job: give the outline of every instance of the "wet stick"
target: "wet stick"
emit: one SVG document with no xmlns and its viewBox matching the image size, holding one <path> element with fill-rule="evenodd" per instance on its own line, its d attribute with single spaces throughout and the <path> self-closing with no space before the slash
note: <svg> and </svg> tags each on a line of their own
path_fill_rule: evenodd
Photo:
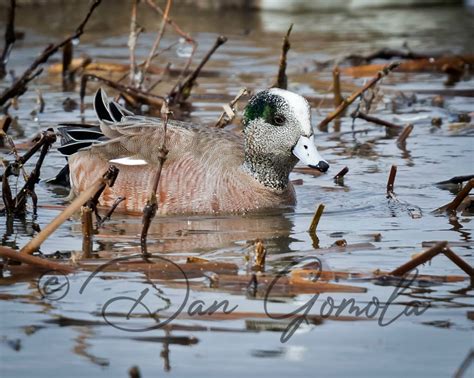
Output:
<svg viewBox="0 0 474 378">
<path fill-rule="evenodd" d="M 399 136 L 397 140 L 397 144 L 402 145 L 403 145 L 406 143 L 406 139 L 408 138 L 412 131 L 414 127 L 412 124 L 407 124 Z"/>
<path fill-rule="evenodd" d="M 393 194 L 395 178 L 396 178 L 397 168 L 397 166 L 396 165 L 392 165 L 389 176 L 386 189 L 387 193 L 387 194 L 390 198 L 391 194 Z"/>
<path fill-rule="evenodd" d="M 466 198 L 474 186 L 474 179 L 470 179 L 467 183 L 451 203 L 447 205 L 446 211 L 451 212 L 455 212 L 464 199 Z"/>
<path fill-rule="evenodd" d="M 288 80 L 286 73 L 287 61 L 287 54 L 291 46 L 289 41 L 289 37 L 293 28 L 293 24 L 291 24 L 286 34 L 283 39 L 282 47 L 282 51 L 280 56 L 279 65 L 279 69 L 277 77 L 277 81 L 273 87 L 284 89 L 287 90 Z"/>
<path fill-rule="evenodd" d="M 56 44 L 52 44 L 45 48 L 42 52 L 27 69 L 11 86 L 4 90 L 0 97 L 0 106 L 3 106 L 8 100 L 21 95 L 26 92 L 28 83 L 41 73 L 42 69 L 40 66 L 48 61 L 50 57 L 69 42 L 80 37 L 84 32 L 84 28 L 86 25 L 95 9 L 100 5 L 101 0 L 94 0 L 89 9 L 87 14 L 81 23 L 77 28 L 75 32 L 62 41 Z"/>
<path fill-rule="evenodd" d="M 341 93 L 340 76 L 340 71 L 338 66 L 336 65 L 333 70 L 332 72 L 333 76 L 333 91 L 334 99 L 333 97 L 334 103 L 334 108 L 337 109 L 343 102 L 344 101 Z"/>
<path fill-rule="evenodd" d="M 42 269 L 67 273 L 73 272 L 75 270 L 70 266 L 65 264 L 61 264 L 53 261 L 38 257 L 22 253 L 19 252 L 7 247 L 0 246 L 0 256 L 5 259 L 10 259 L 19 262 L 34 266 Z"/>
<path fill-rule="evenodd" d="M 60 226 L 77 211 L 98 191 L 107 185 L 112 187 L 118 173 L 118 169 L 114 166 L 110 166 L 107 172 L 102 177 L 98 179 L 87 189 L 74 199 L 68 207 L 55 218 L 39 233 L 28 243 L 20 250 L 21 253 L 26 254 L 31 254 L 36 251 L 47 238 Z"/>
<path fill-rule="evenodd" d="M 127 198 L 120 196 L 118 197 L 117 197 L 111 207 L 103 218 L 97 221 L 97 225 L 99 228 L 102 227 L 105 222 L 109 220 L 116 209 L 120 203 L 124 201 Z"/>
<path fill-rule="evenodd" d="M 154 177 L 153 185 L 143 212 L 142 225 L 143 223 L 140 239 L 140 243 L 142 256 L 146 259 L 149 257 L 147 246 L 147 238 L 148 232 L 152 219 L 155 217 L 158 206 L 158 202 L 156 195 L 161 175 L 163 165 L 166 159 L 168 152 L 166 148 L 166 141 L 167 125 L 170 113 L 167 103 L 165 101 L 161 109 L 161 113 L 163 120 L 163 140 L 159 152 L 159 165 Z"/>
<path fill-rule="evenodd" d="M 314 215 L 310 226 L 308 231 L 313 241 L 313 246 L 315 249 L 319 248 L 319 238 L 317 237 L 316 230 L 325 207 L 323 204 L 320 204 L 317 209 Z"/>
<path fill-rule="evenodd" d="M 376 84 L 384 77 L 400 65 L 397 61 L 386 66 L 380 71 L 376 75 L 372 80 L 371 80 L 362 88 L 353 93 L 349 98 L 343 100 L 343 102 L 331 113 L 324 119 L 318 124 L 318 129 L 322 130 L 332 121 L 337 117 L 350 105 L 359 97 L 365 92 Z"/>
<path fill-rule="evenodd" d="M 442 241 L 430 248 L 413 259 L 402 265 L 396 269 L 391 272 L 390 271 L 390 275 L 398 276 L 402 276 L 410 271 L 414 269 L 418 266 L 430 260 L 435 256 L 443 251 L 446 247 L 448 243 L 447 241 Z"/>
<path fill-rule="evenodd" d="M 6 66 L 8 62 L 11 51 L 16 40 L 15 33 L 15 16 L 16 0 L 10 0 L 10 6 L 8 10 L 7 22 L 5 32 L 5 42 L 3 51 L 0 57 L 0 79 L 3 79 L 6 75 L 7 71 L 6 70 Z"/>
<path fill-rule="evenodd" d="M 346 175 L 349 171 L 349 169 L 346 165 L 340 172 L 335 175 L 333 179 L 337 182 L 343 182 L 345 174 Z"/>
<path fill-rule="evenodd" d="M 444 254 L 454 263 L 467 274 L 469 275 L 472 280 L 474 277 L 474 270 L 472 266 L 460 257 L 448 247 L 443 250 Z"/>
<path fill-rule="evenodd" d="M 0 120 L 0 148 L 3 148 L 5 145 L 4 141 L 7 139 L 7 134 L 9 127 L 10 126 L 12 122 L 12 118 L 10 116 L 6 115 L 7 116 L 3 116 Z"/>
<path fill-rule="evenodd" d="M 395 131 L 401 131 L 403 127 L 376 117 L 369 115 L 359 111 L 356 111 L 351 114 L 352 118 L 357 118 L 365 120 L 365 121 L 373 123 L 377 125 L 384 126 Z"/>
<path fill-rule="evenodd" d="M 81 222 L 83 238 L 82 246 L 83 256 L 85 258 L 90 258 L 92 254 L 93 248 L 93 233 L 92 214 L 93 210 L 88 206 L 81 206 Z"/>
</svg>

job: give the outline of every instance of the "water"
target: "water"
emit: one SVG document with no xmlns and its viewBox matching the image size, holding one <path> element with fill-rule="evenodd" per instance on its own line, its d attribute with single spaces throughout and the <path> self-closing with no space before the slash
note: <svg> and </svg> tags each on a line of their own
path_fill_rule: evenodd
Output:
<svg viewBox="0 0 474 378">
<path fill-rule="evenodd" d="M 372 320 L 319 319 L 304 323 L 286 343 L 281 342 L 282 332 L 289 326 L 289 319 L 273 319 L 265 314 L 264 288 L 252 296 L 246 288 L 247 283 L 213 286 L 213 274 L 191 278 L 188 301 L 182 279 L 170 280 L 155 272 L 101 272 L 81 290 L 91 273 L 82 271 L 69 277 L 69 291 L 62 299 L 50 293 L 42 299 L 37 273 L 12 276 L 6 270 L 0 290 L 2 321 L 0 327 L 2 376 L 30 376 L 48 376 L 56 372 L 73 376 L 126 375 L 131 366 L 138 366 L 143 375 L 192 376 L 290 375 L 359 376 L 451 376 L 472 348 L 472 291 L 467 280 L 445 283 L 413 282 L 389 307 L 384 317 L 380 310 Z M 447 239 L 456 253 L 472 264 L 472 213 L 460 214 L 456 220 L 430 212 L 452 200 L 456 192 L 432 184 L 454 176 L 473 174 L 473 123 L 455 124 L 459 113 L 473 112 L 473 97 L 445 97 L 444 108 L 432 106 L 433 93 L 418 94 L 416 103 L 391 106 L 398 93 L 444 90 L 445 75 L 394 73 L 380 87 L 385 96 L 378 106 L 376 115 L 399 124 L 411 122 L 415 125 L 404 150 L 397 147 L 396 137 L 388 135 L 383 128 L 356 120 L 353 133 L 351 118 L 343 116 L 338 132 L 331 123 L 328 132 L 315 131 L 318 148 L 331 165 L 330 173 L 318 177 L 294 172 L 290 179 L 304 181 L 296 187 L 298 203 L 293 210 L 242 216 L 198 217 L 168 217 L 155 219 L 150 234 L 150 250 L 179 263 L 192 256 L 236 264 L 241 274 L 248 272 L 246 258 L 256 238 L 262 239 L 268 251 L 266 273 L 274 273 L 303 256 L 316 256 L 330 270 L 367 273 L 392 270 L 423 250 L 422 242 Z M 220 33 L 230 38 L 205 67 L 210 74 L 199 79 L 189 107 L 178 114 L 180 118 L 211 125 L 218 118 L 223 104 L 244 86 L 254 91 L 272 85 L 276 74 L 282 36 L 290 23 L 294 23 L 288 70 L 290 89 L 313 98 L 313 121 L 315 125 L 332 108 L 316 106 L 322 96 L 327 96 L 332 71 L 318 68 L 315 62 L 385 47 L 400 48 L 405 40 L 414 51 L 447 51 L 472 54 L 474 31 L 470 17 L 463 8 L 398 9 L 312 14 L 209 12 L 177 7 L 173 11 L 174 19 L 199 42 L 197 59 L 203 56 Z M 16 142 L 63 121 L 81 121 L 79 110 L 63 111 L 63 102 L 67 97 L 79 101 L 77 91 L 61 92 L 60 77 L 46 74 L 37 79 L 10 114 L 18 118 L 10 133 Z M 18 15 L 18 28 L 25 31 L 25 38 L 14 47 L 9 67 L 19 74 L 46 44 L 70 32 L 86 11 L 86 4 L 23 8 Z M 100 61 L 128 62 L 129 2 L 104 2 L 94 15 L 74 54 L 85 53 Z M 44 228 L 60 211 L 53 206 L 65 204 L 67 192 L 42 182 L 36 187 L 40 205 L 38 216 L 1 224 L 2 244 L 20 249 L 34 234 L 33 222 Z M 101 262 L 138 252 L 141 219 L 116 213 L 95 238 L 94 249 Z M 328 297 L 338 304 L 351 298 L 362 308 L 375 298 L 388 303 L 397 287 L 368 279 L 339 279 L 337 283 L 366 289 L 365 293 L 322 292 L 309 313 L 316 316 L 328 309 Z M 40 249 L 46 254 L 81 250 L 82 236 L 78 217 L 66 222 Z M 125 317 L 145 289 L 144 304 L 154 311 L 161 308 L 162 321 L 183 304 L 183 312 L 164 328 L 145 332 L 127 332 L 119 328 L 146 328 L 156 324 L 140 303 L 129 320 Z M 269 315 L 290 313 L 309 301 L 313 295 L 278 292 L 268 304 Z M 151 12 L 140 11 L 140 24 L 147 28 L 136 47 L 139 60 L 147 56 L 158 22 Z M 384 187 L 392 164 L 399 166 L 394 189 L 399 199 L 421 209 L 422 217 L 413 219 L 405 207 L 387 200 Z M 442 255 L 420 268 L 420 274 L 463 276 L 463 272 Z M 201 299 L 207 307 L 227 299 L 235 317 L 225 319 L 220 310 L 208 318 L 189 315 Z M 317 204 L 324 203 L 326 208 L 318 228 L 319 251 L 307 231 Z M 42 177 L 52 177 L 65 163 L 55 148 L 46 157 Z M 403 312 L 412 299 L 432 306 L 418 316 L 401 316 L 388 326 L 380 326 Z M 185 64 L 188 51 L 178 44 L 156 62 L 172 61 L 177 68 Z M 343 76 L 343 88 L 347 94 L 366 80 Z M 42 91 L 46 105 L 43 113 L 30 113 L 36 106 L 36 88 Z M 331 177 L 346 165 L 350 170 L 343 185 L 336 185 Z M 92 86 L 86 99 L 85 121 L 93 121 Z M 356 248 L 341 249 L 329 248 L 340 238 Z M 467 78 L 453 89 L 474 89 L 474 80 Z M 163 46 L 180 40 L 170 32 L 164 35 Z M 433 117 L 442 117 L 441 128 L 430 125 Z"/>
</svg>

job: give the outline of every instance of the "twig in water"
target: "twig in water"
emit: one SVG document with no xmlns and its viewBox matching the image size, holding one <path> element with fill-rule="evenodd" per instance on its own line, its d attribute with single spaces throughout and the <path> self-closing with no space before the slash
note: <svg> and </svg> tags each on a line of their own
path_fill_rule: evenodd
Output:
<svg viewBox="0 0 474 378">
<path fill-rule="evenodd" d="M 351 117 L 354 118 L 359 118 L 372 123 L 383 126 L 395 131 L 400 131 L 403 127 L 379 118 L 369 115 L 359 111 L 356 111 L 351 113 Z"/>
<path fill-rule="evenodd" d="M 430 248 L 413 259 L 412 259 L 391 272 L 390 271 L 390 275 L 398 276 L 402 276 L 410 271 L 414 269 L 418 266 L 428 261 L 438 254 L 441 253 L 448 243 L 447 241 L 442 241 Z"/>
<path fill-rule="evenodd" d="M 320 204 L 317 209 L 314 215 L 310 226 L 308 231 L 313 241 L 313 246 L 315 249 L 319 248 L 319 238 L 317 237 L 316 230 L 325 207 L 324 204 Z"/>
<path fill-rule="evenodd" d="M 403 130 L 399 136 L 397 140 L 397 144 L 400 146 L 403 146 L 406 142 L 406 140 L 411 133 L 414 127 L 412 124 L 408 124 Z"/>
<path fill-rule="evenodd" d="M 336 65 L 333 70 L 332 75 L 333 73 L 333 85 L 334 103 L 334 107 L 337 109 L 342 103 L 344 101 L 341 93 L 340 78 L 340 71 L 338 66 Z"/>
<path fill-rule="evenodd" d="M 16 40 L 15 33 L 15 16 L 16 0 L 10 0 L 10 6 L 8 12 L 7 22 L 5 32 L 5 43 L 3 51 L 0 57 L 0 79 L 3 79 L 6 75 L 7 71 L 6 70 L 6 66 L 8 62 L 11 51 Z"/>
<path fill-rule="evenodd" d="M 397 171 L 397 167 L 396 165 L 392 165 L 387 184 L 387 196 L 390 197 L 391 192 L 393 195 L 394 184 L 396 176 Z"/>
<path fill-rule="evenodd" d="M 318 124 L 318 129 L 322 130 L 333 120 L 337 117 L 350 105 L 360 96 L 366 91 L 372 87 L 397 67 L 399 66 L 399 62 L 394 62 L 384 67 L 383 70 L 379 71 L 375 77 L 371 80 L 362 88 L 353 93 L 349 98 L 343 100 L 343 102 L 331 113 L 324 119 Z"/>
<path fill-rule="evenodd" d="M 232 122 L 235 117 L 235 111 L 236 111 L 234 107 L 241 97 L 248 94 L 248 92 L 246 88 L 242 88 L 237 95 L 230 103 L 223 106 L 224 110 L 224 111 L 220 116 L 214 127 L 218 128 L 222 128 L 226 126 Z"/>
<path fill-rule="evenodd" d="M 434 211 L 437 212 L 443 212 L 445 211 L 450 213 L 454 213 L 468 195 L 473 188 L 474 186 L 474 179 L 470 179 L 467 183 L 450 203 L 439 208 Z"/>
<path fill-rule="evenodd" d="M 116 198 L 112 206 L 108 211 L 104 217 L 97 221 L 97 226 L 100 227 L 107 221 L 110 219 L 114 211 L 115 211 L 119 204 L 125 200 L 125 197 L 122 197 L 120 196 Z"/>
<path fill-rule="evenodd" d="M 72 267 L 68 265 L 59 263 L 39 257 L 33 256 L 19 252 L 7 247 L 0 246 L 0 257 L 5 259 L 9 259 L 30 265 L 49 271 L 54 271 L 66 273 L 70 273 L 74 271 Z"/>
<path fill-rule="evenodd" d="M 93 233 L 92 214 L 93 210 L 88 206 L 81 206 L 81 218 L 82 228 L 83 240 L 82 244 L 83 256 L 85 258 L 90 258 L 92 254 L 93 248 Z"/>
<path fill-rule="evenodd" d="M 335 183 L 339 183 L 343 182 L 345 174 L 346 175 L 349 171 L 349 169 L 346 165 L 340 172 L 335 175 L 333 179 L 337 182 Z"/>
<path fill-rule="evenodd" d="M 277 77 L 277 81 L 274 85 L 274 87 L 283 89 L 287 89 L 288 83 L 288 79 L 286 74 L 287 60 L 287 54 L 291 46 L 289 40 L 290 35 L 293 27 L 292 23 L 283 39 L 281 55 L 280 54 L 279 68 Z"/>
<path fill-rule="evenodd" d="M 191 72 L 183 83 L 178 83 L 173 89 L 168 96 L 169 101 L 169 105 L 174 105 L 179 103 L 187 99 L 191 93 L 192 88 L 195 83 L 195 81 L 203 67 L 207 62 L 215 51 L 223 44 L 227 41 L 227 37 L 220 35 L 216 40 L 216 41 L 210 50 L 204 57 L 197 67 Z"/>
<path fill-rule="evenodd" d="M 114 183 L 119 171 L 116 167 L 112 165 L 103 176 L 95 181 L 92 185 L 73 200 L 69 206 L 65 209 L 55 218 L 39 233 L 19 251 L 22 253 L 27 254 L 31 254 L 38 249 L 43 242 L 65 221 L 78 210 L 99 190 L 106 186 L 112 187 Z"/>
<path fill-rule="evenodd" d="M 474 269 L 465 261 L 450 249 L 447 241 L 443 241 L 436 244 L 435 245 L 406 263 L 389 273 L 391 275 L 398 276 L 402 276 L 414 269 L 418 266 L 430 260 L 437 255 L 441 253 L 445 254 L 448 258 L 467 274 L 470 276 L 471 280 L 474 278 Z"/>
<path fill-rule="evenodd" d="M 163 119 L 163 139 L 162 144 L 158 151 L 159 163 L 154 179 L 149 198 L 143 211 L 141 238 L 140 237 L 141 250 L 142 254 L 145 259 L 149 256 L 147 248 L 147 237 L 149 228 L 152 220 L 156 214 L 158 203 L 156 196 L 163 166 L 167 156 L 168 151 L 166 148 L 166 141 L 167 125 L 170 112 L 167 103 L 164 102 L 161 110 L 161 114 Z"/>
<path fill-rule="evenodd" d="M 0 106 L 2 106 L 10 99 L 22 95 L 27 89 L 27 84 L 41 73 L 42 69 L 37 70 L 39 66 L 47 62 L 50 57 L 69 42 L 81 36 L 84 32 L 84 28 L 94 11 L 100 4 L 102 0 L 94 0 L 87 14 L 74 33 L 73 33 L 62 41 L 56 44 L 52 44 L 45 48 L 43 52 L 39 55 L 25 72 L 8 88 L 4 90 L 0 97 Z"/>
</svg>

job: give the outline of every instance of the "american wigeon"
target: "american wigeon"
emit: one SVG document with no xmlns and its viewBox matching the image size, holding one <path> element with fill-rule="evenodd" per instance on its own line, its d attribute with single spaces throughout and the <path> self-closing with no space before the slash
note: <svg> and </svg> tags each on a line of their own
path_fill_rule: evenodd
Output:
<svg viewBox="0 0 474 378">
<path fill-rule="evenodd" d="M 243 114 L 243 138 L 230 131 L 201 127 L 178 121 L 169 121 L 166 136 L 166 146 L 169 151 L 163 167 L 156 197 L 159 201 L 158 214 L 198 214 L 239 213 L 295 204 L 296 200 L 293 186 L 289 180 L 289 174 L 299 160 L 305 164 L 325 172 L 330 166 L 322 159 L 315 147 L 308 102 L 300 95 L 284 90 L 272 88 L 258 93 L 251 98 Z M 112 164 L 118 165 L 120 172 L 114 186 L 105 190 L 100 200 L 101 205 L 110 206 L 119 195 L 127 198 L 120 205 L 122 209 L 131 212 L 141 212 L 149 196 L 158 162 L 159 150 L 163 136 L 163 123 L 161 119 L 133 115 L 114 102 L 109 102 L 104 92 L 99 89 L 94 100 L 95 110 L 100 122 L 100 127 L 61 127 L 62 145 L 59 150 L 69 157 L 70 180 L 72 191 L 76 194 L 84 190 Z"/>
</svg>

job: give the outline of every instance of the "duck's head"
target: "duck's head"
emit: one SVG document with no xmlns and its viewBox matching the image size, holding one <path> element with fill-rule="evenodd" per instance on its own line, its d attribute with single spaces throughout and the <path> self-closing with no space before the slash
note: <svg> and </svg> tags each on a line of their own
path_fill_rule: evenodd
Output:
<svg viewBox="0 0 474 378">
<path fill-rule="evenodd" d="M 328 163 L 320 156 L 314 143 L 314 136 L 311 125 L 311 116 L 309 103 L 302 96 L 286 90 L 272 88 L 258 93 L 251 98 L 244 112 L 243 120 L 245 140 L 245 167 L 261 182 L 270 187 L 283 188 L 288 184 L 288 176 L 298 160 L 305 164 L 326 173 L 329 167 Z"/>
</svg>

